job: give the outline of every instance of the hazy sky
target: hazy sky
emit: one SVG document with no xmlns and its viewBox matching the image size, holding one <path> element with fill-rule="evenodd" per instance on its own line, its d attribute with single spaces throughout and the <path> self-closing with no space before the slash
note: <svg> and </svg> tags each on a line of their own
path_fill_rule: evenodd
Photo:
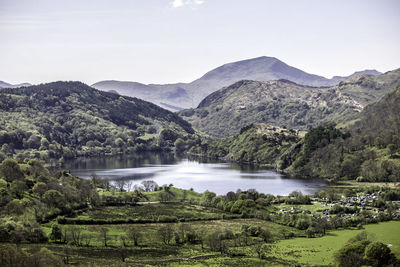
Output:
<svg viewBox="0 0 400 267">
<path fill-rule="evenodd" d="M 400 67 L 400 1 L 396 0 L 331 0 L 150 0 L 0 0 L 0 79 L 12 83 L 27 82 L 36 83 L 60 80 L 79 80 L 90 84 L 105 79 L 128 80 L 146 83 L 188 82 L 198 78 L 206 72 L 222 64 L 263 55 L 276 57 L 288 64 L 308 72 L 329 77 L 333 75 L 348 75 L 357 70 L 373 68 L 383 72 Z"/>
</svg>

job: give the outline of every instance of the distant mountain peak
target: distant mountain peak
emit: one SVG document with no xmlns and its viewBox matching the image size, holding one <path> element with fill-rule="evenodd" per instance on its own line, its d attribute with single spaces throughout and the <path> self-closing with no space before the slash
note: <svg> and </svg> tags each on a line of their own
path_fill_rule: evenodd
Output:
<svg viewBox="0 0 400 267">
<path fill-rule="evenodd" d="M 194 108 L 206 97 L 212 93 L 220 89 L 231 85 L 242 80 L 264 81 L 279 80 L 284 79 L 295 83 L 299 85 L 317 87 L 328 87 L 336 85 L 351 76 L 346 77 L 336 76 L 331 79 L 317 75 L 308 73 L 289 65 L 275 57 L 267 56 L 260 56 L 258 57 L 227 63 L 209 71 L 198 79 L 188 83 L 164 84 L 143 84 L 132 82 L 105 81 L 91 85 L 100 90 L 108 91 L 113 90 L 117 91 L 121 95 L 125 95 L 134 96 L 154 103 L 163 106 L 168 105 L 180 108 Z M 365 70 L 352 75 L 366 74 L 379 75 L 380 73 L 375 70 Z"/>
<path fill-rule="evenodd" d="M 29 83 L 13 84 L 7 83 L 9 82 L 1 81 L 0 79 L 0 89 L 3 88 L 16 88 L 30 86 L 32 85 Z"/>
</svg>

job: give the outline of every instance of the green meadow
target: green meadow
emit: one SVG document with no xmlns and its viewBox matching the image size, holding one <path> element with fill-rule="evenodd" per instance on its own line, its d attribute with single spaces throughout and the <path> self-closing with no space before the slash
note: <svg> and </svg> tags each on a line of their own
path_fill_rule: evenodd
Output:
<svg viewBox="0 0 400 267">
<path fill-rule="evenodd" d="M 374 224 L 364 226 L 364 229 L 358 230 L 338 230 L 329 232 L 327 235 L 319 238 L 297 238 L 285 240 L 282 240 L 276 243 L 273 252 L 274 257 L 295 261 L 300 264 L 315 265 L 328 265 L 333 263 L 333 254 L 339 249 L 350 239 L 362 231 L 367 231 L 375 236 L 376 241 L 380 241 L 386 244 L 391 244 L 391 250 L 398 258 L 400 255 L 400 221 L 391 221 Z"/>
</svg>

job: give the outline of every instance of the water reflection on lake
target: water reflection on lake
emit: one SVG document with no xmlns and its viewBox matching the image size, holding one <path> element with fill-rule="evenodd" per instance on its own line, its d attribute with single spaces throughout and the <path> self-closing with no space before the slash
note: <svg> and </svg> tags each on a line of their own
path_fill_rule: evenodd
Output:
<svg viewBox="0 0 400 267">
<path fill-rule="evenodd" d="M 294 179 L 289 179 L 283 175 L 270 170 L 244 165 L 214 161 L 182 158 L 178 158 L 171 154 L 144 153 L 140 155 L 89 159 L 81 158 L 66 162 L 64 168 L 71 171 L 72 174 L 83 178 L 89 178 L 94 174 L 98 176 L 112 180 L 123 178 L 129 180 L 133 180 L 134 183 L 139 184 L 144 180 L 154 180 L 158 185 L 173 184 L 175 187 L 187 189 L 193 188 L 196 192 L 203 192 L 207 190 L 220 194 L 225 194 L 230 191 L 253 189 L 263 193 L 270 193 L 276 195 L 287 195 L 294 190 L 298 190 L 308 194 L 319 191 L 325 184 L 322 181 Z"/>
</svg>

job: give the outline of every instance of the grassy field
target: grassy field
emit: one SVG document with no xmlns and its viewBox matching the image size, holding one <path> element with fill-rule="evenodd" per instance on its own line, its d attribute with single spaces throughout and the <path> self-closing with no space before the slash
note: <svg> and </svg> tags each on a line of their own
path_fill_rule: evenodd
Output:
<svg viewBox="0 0 400 267">
<path fill-rule="evenodd" d="M 157 221 L 171 216 L 172 214 L 176 219 L 185 220 L 198 220 L 219 219 L 228 214 L 215 209 L 194 205 L 185 204 L 177 202 L 178 203 L 157 203 L 148 205 L 148 204 L 133 206 L 114 206 L 104 207 L 88 211 L 77 217 L 77 219 L 110 220 L 114 220 L 130 218 L 140 218 L 144 220 L 150 220 Z"/>
<path fill-rule="evenodd" d="M 68 229 L 73 228 L 78 229 L 84 238 L 80 246 L 51 243 L 42 245 L 24 244 L 24 248 L 31 253 L 37 251 L 42 247 L 46 247 L 60 257 L 69 255 L 72 263 L 77 264 L 95 263 L 106 266 L 112 264 L 116 266 L 122 266 L 121 253 L 125 253 L 126 260 L 134 266 L 156 265 L 171 266 L 276 266 L 300 264 L 305 265 L 329 265 L 333 263 L 333 254 L 339 249 L 352 237 L 363 231 L 373 234 L 374 238 L 387 244 L 392 244 L 391 249 L 396 256 L 400 258 L 400 221 L 394 221 L 364 226 L 364 230 L 341 230 L 329 231 L 326 236 L 315 238 L 304 238 L 305 232 L 292 227 L 257 219 L 231 218 L 229 219 L 221 219 L 165 223 L 160 222 L 154 223 L 91 225 L 62 225 Z M 187 231 L 194 231 L 204 236 L 213 232 L 220 233 L 230 232 L 234 234 L 242 233 L 244 225 L 256 226 L 271 232 L 273 238 L 272 249 L 264 260 L 259 259 L 255 249 L 257 244 L 264 243 L 260 237 L 249 236 L 245 245 L 242 240 L 234 238 L 226 240 L 230 252 L 223 254 L 211 251 L 207 245 L 185 243 L 179 244 L 173 241 L 167 246 L 160 238 L 160 229 L 168 225 L 178 233 L 183 225 Z M 112 206 L 104 207 L 100 210 L 93 210 L 81 215 L 81 218 L 94 219 L 119 219 L 125 216 L 140 217 L 145 217 L 174 215 L 178 217 L 193 216 L 205 218 L 219 214 L 212 208 L 202 207 L 187 203 L 156 203 L 134 206 Z M 139 246 L 134 246 L 131 240 L 127 241 L 125 248 L 120 237 L 126 235 L 132 227 L 143 236 L 139 239 Z M 302 210 L 309 210 L 313 213 L 322 208 L 320 202 L 312 205 L 297 205 Z M 98 229 L 106 227 L 108 240 L 105 248 L 103 238 Z M 51 222 L 43 225 L 47 236 L 51 231 Z M 277 209 L 290 209 L 293 205 L 280 204 Z M 289 232 L 293 233 L 295 238 L 283 239 Z M 238 256 L 232 257 L 231 253 Z"/>
<path fill-rule="evenodd" d="M 302 231 L 290 227 L 255 219 L 232 219 L 230 220 L 200 221 L 184 223 L 158 223 L 136 224 L 133 227 L 142 234 L 138 247 L 134 247 L 130 241 L 126 249 L 128 254 L 127 261 L 139 265 L 143 265 L 147 264 L 154 265 L 162 263 L 166 265 L 174 266 L 180 264 L 189 266 L 216 265 L 224 265 L 228 266 L 234 264 L 240 266 L 262 266 L 266 264 L 266 260 L 259 260 L 252 247 L 252 244 L 262 242 L 260 238 L 256 237 L 249 237 L 249 245 L 245 246 L 240 245 L 238 246 L 235 240 L 228 240 L 230 249 L 245 256 L 231 258 L 218 252 L 213 252 L 205 247 L 204 250 L 200 244 L 186 244 L 180 245 L 173 242 L 169 245 L 163 244 L 159 237 L 159 229 L 167 225 L 171 226 L 173 229 L 178 230 L 181 225 L 186 225 L 197 232 L 205 234 L 215 232 L 222 233 L 229 230 L 233 233 L 240 233 L 243 225 L 248 225 L 259 226 L 264 229 L 268 229 L 273 235 L 273 240 L 279 240 L 283 238 L 283 233 L 292 232 L 297 236 L 305 235 Z M 109 225 L 101 226 L 108 229 L 108 246 L 104 247 L 103 240 L 100 234 L 93 229 L 100 226 L 83 225 L 76 225 L 72 227 L 80 229 L 82 235 L 89 236 L 90 242 L 89 246 L 84 245 L 80 246 L 67 246 L 59 244 L 44 244 L 39 247 L 45 247 L 52 251 L 57 255 L 62 256 L 69 253 L 72 262 L 86 264 L 84 263 L 95 262 L 106 265 L 112 262 L 115 263 L 121 262 L 121 253 L 122 245 L 121 241 L 118 237 L 127 233 L 129 225 Z M 38 245 L 23 245 L 26 250 L 32 253 L 38 250 Z M 50 233 L 51 229 L 49 223 L 45 228 L 46 233 Z"/>
<path fill-rule="evenodd" d="M 333 256 L 334 252 L 341 248 L 349 239 L 362 231 L 366 231 L 375 235 L 377 241 L 381 241 L 387 244 L 392 244 L 391 251 L 398 257 L 400 257 L 400 221 L 393 221 L 376 224 L 366 225 L 363 230 L 341 230 L 329 232 L 326 236 L 318 238 L 298 238 L 278 241 L 273 251 L 273 255 L 278 258 L 295 261 L 301 264 L 320 265 L 327 265 L 333 263 Z"/>
</svg>

